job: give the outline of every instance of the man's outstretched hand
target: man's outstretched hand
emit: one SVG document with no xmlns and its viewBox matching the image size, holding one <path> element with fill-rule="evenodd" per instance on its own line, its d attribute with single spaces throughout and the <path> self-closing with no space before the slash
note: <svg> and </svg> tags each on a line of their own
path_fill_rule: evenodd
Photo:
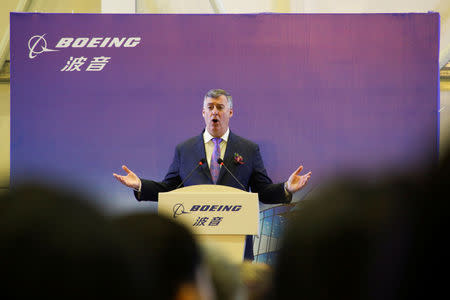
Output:
<svg viewBox="0 0 450 300">
<path fill-rule="evenodd" d="M 124 165 L 123 164 L 122 169 L 128 174 L 125 176 L 119 175 L 113 172 L 113 176 L 120 182 L 126 186 L 137 190 L 140 189 L 141 183 L 141 181 L 137 175 L 130 170 Z"/>
<path fill-rule="evenodd" d="M 293 193 L 294 193 L 301 189 L 306 185 L 308 181 L 311 176 L 311 171 L 303 175 L 300 175 L 301 170 L 302 172 L 303 167 L 301 164 L 291 175 L 286 183 L 286 188 L 288 192 Z"/>
</svg>

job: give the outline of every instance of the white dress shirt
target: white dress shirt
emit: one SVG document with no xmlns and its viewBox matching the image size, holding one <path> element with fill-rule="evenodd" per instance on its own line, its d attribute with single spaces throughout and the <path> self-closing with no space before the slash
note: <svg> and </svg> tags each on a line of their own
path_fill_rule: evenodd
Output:
<svg viewBox="0 0 450 300">
<path fill-rule="evenodd" d="M 211 157 L 214 150 L 214 143 L 212 140 L 214 137 L 205 129 L 204 133 L 203 134 L 203 138 L 205 146 L 205 152 L 208 165 L 210 167 Z M 220 144 L 220 158 L 223 160 L 226 149 L 228 139 L 229 135 L 229 127 L 223 136 L 222 135 L 222 140 Z"/>
</svg>

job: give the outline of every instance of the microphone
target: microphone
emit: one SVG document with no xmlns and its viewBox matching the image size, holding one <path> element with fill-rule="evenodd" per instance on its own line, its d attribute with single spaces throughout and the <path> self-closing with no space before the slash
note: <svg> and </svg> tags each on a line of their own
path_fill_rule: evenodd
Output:
<svg viewBox="0 0 450 300">
<path fill-rule="evenodd" d="M 227 167 L 224 163 L 223 159 L 219 158 L 218 157 L 217 161 L 221 167 L 222 166 L 225 167 L 225 168 L 227 171 L 236 181 L 243 189 L 245 192 L 246 190 L 246 189 L 243 184 L 239 181 Z"/>
<path fill-rule="evenodd" d="M 203 165 L 206 161 L 205 157 L 204 159 L 203 157 L 198 163 L 196 166 L 186 177 L 176 188 L 177 189 L 183 185 L 187 179 L 189 179 L 195 170 L 199 167 Z"/>
</svg>

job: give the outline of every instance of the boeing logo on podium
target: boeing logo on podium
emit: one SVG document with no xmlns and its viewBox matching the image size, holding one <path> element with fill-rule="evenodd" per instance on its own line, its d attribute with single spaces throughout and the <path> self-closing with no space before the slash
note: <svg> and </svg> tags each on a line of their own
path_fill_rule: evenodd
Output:
<svg viewBox="0 0 450 300">
<path fill-rule="evenodd" d="M 178 203 L 173 206 L 173 218 L 175 218 L 183 214 L 188 214 L 191 212 L 237 212 L 241 210 L 242 209 L 242 205 L 193 205 L 189 210 L 189 212 L 187 211 L 182 203 Z"/>
<path fill-rule="evenodd" d="M 140 44 L 142 37 L 94 37 L 90 38 L 86 37 L 61 37 L 54 47 L 55 48 L 114 48 L 118 48 L 122 47 L 129 48 L 133 48 Z M 35 35 L 30 38 L 28 42 L 29 54 L 29 58 L 32 59 L 36 57 L 37 55 L 46 52 L 61 51 L 56 49 L 50 49 L 49 50 L 47 40 L 43 37 L 47 34 L 41 35 Z"/>
<path fill-rule="evenodd" d="M 189 212 L 186 212 L 183 204 L 179 203 L 178 203 L 173 206 L 173 218 L 175 218 L 183 214 L 189 214 Z"/>
<path fill-rule="evenodd" d="M 29 54 L 29 58 L 31 59 L 35 58 L 38 54 L 40 54 L 44 52 L 51 52 L 58 51 L 60 50 L 48 49 L 47 46 L 47 42 L 44 38 L 45 34 L 41 35 L 36 35 L 31 37 L 28 42 Z"/>
</svg>

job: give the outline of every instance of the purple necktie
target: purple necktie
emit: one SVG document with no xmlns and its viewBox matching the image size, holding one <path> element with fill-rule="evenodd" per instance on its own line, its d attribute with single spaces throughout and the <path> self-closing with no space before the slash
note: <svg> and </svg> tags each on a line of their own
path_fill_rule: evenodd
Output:
<svg viewBox="0 0 450 300">
<path fill-rule="evenodd" d="M 211 156 L 210 169 L 212 179 L 214 184 L 216 184 L 218 177 L 219 177 L 220 167 L 219 163 L 217 161 L 220 157 L 220 144 L 222 140 L 221 138 L 213 138 L 212 140 L 214 143 L 214 148 L 213 152 Z"/>
</svg>

